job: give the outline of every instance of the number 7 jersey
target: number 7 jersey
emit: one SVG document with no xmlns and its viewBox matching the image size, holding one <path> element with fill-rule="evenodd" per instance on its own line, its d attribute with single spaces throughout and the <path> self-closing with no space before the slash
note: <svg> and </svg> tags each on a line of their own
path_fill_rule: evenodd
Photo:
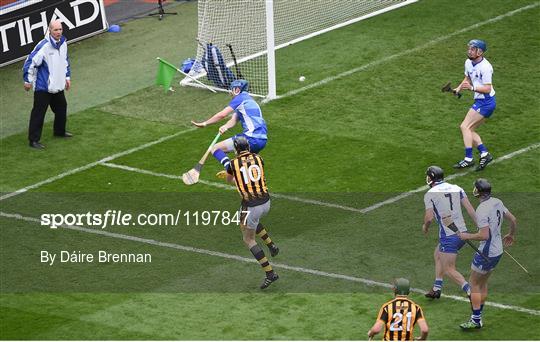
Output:
<svg viewBox="0 0 540 342">
<path fill-rule="evenodd" d="M 467 231 L 461 208 L 461 200 L 466 197 L 465 191 L 459 186 L 444 182 L 440 182 L 432 187 L 425 195 L 424 198 L 425 208 L 428 209 L 432 208 L 439 226 L 439 236 L 442 240 L 447 236 L 455 235 L 455 233 L 443 224 L 442 219 L 443 218 L 450 215 L 454 223 L 460 232 L 464 232 Z"/>
<path fill-rule="evenodd" d="M 230 162 L 230 167 L 229 171 L 234 177 L 237 189 L 242 198 L 242 206 L 253 207 L 266 203 L 270 198 L 266 182 L 264 170 L 264 163 L 261 157 L 257 154 L 246 151 L 240 154 Z"/>
</svg>

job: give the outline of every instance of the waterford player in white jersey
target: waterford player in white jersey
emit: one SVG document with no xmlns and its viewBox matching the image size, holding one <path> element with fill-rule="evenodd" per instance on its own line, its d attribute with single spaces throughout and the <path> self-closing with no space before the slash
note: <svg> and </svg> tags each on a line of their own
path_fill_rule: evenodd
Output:
<svg viewBox="0 0 540 342">
<path fill-rule="evenodd" d="M 465 158 L 454 165 L 454 168 L 466 168 L 474 165 L 473 156 L 473 147 L 476 146 L 480 154 L 480 159 L 476 171 L 484 169 L 493 159 L 492 155 L 488 152 L 476 130 L 482 124 L 490 117 L 496 108 L 495 91 L 492 84 L 493 67 L 484 56 L 487 46 L 485 42 L 477 39 L 473 39 L 468 44 L 468 58 L 465 63 L 465 77 L 458 87 L 453 90 L 458 94 L 462 89 L 471 90 L 474 94 L 474 102 L 460 126 L 462 133 L 465 150 Z"/>
<path fill-rule="evenodd" d="M 456 185 L 445 183 L 443 170 L 437 166 L 430 166 L 426 172 L 426 182 L 432 188 L 424 195 L 424 201 L 426 209 L 422 229 L 425 235 L 428 233 L 431 222 L 436 218 L 439 228 L 439 243 L 436 247 L 434 252 L 435 268 L 435 280 L 432 288 L 425 296 L 432 299 L 440 298 L 443 284 L 443 277 L 446 275 L 462 288 L 469 296 L 470 288 L 469 284 L 461 274 L 457 271 L 455 267 L 458 251 L 463 247 L 464 243 L 454 231 L 449 228 L 453 223 L 459 232 L 466 232 L 467 230 L 462 214 L 461 205 L 465 207 L 470 217 L 475 221 L 475 214 L 474 209 L 470 203 L 463 189 Z"/>
<path fill-rule="evenodd" d="M 478 329 L 482 327 L 481 313 L 487 297 L 487 286 L 488 280 L 493 270 L 498 263 L 503 253 L 503 246 L 506 247 L 513 245 L 516 228 L 516 218 L 504 205 L 502 201 L 491 196 L 491 185 L 486 179 L 477 179 L 474 184 L 473 193 L 475 197 L 479 197 L 480 203 L 476 211 L 478 229 L 480 230 L 475 234 L 465 233 L 459 233 L 461 240 L 480 240 L 479 250 L 489 259 L 489 262 L 482 257 L 479 253 L 475 253 L 471 266 L 470 285 L 471 283 L 471 304 L 472 312 L 471 319 L 467 322 L 460 325 L 461 329 Z M 510 232 L 501 239 L 501 227 L 503 222 L 503 218 L 507 218 L 510 222 Z"/>
</svg>

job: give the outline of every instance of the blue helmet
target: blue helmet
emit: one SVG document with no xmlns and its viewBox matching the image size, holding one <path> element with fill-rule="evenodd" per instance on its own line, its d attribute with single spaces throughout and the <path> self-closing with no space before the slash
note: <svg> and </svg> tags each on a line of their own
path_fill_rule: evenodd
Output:
<svg viewBox="0 0 540 342">
<path fill-rule="evenodd" d="M 234 80 L 230 85 L 229 89 L 232 90 L 235 88 L 240 88 L 240 90 L 241 92 L 246 91 L 248 91 L 249 85 L 248 81 L 243 79 L 236 79 L 238 80 Z"/>
<path fill-rule="evenodd" d="M 477 39 L 474 39 L 469 41 L 468 46 L 475 47 L 482 50 L 483 52 L 487 51 L 487 45 L 485 41 Z"/>
</svg>

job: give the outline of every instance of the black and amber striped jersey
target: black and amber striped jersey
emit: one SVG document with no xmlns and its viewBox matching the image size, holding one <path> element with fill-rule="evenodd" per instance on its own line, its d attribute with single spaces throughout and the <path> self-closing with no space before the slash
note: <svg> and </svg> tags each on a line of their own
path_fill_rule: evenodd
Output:
<svg viewBox="0 0 540 342">
<path fill-rule="evenodd" d="M 257 154 L 246 151 L 240 154 L 230 162 L 230 167 L 228 171 L 234 176 L 237 189 L 242 198 L 242 206 L 252 207 L 266 203 L 270 198 L 266 182 L 264 170 L 264 163 L 261 157 Z"/>
<path fill-rule="evenodd" d="M 421 307 L 405 296 L 396 296 L 394 299 L 382 305 L 377 318 L 379 320 L 385 325 L 383 340 L 404 341 L 413 340 L 413 333 L 415 325 L 418 320 L 425 319 Z"/>
</svg>

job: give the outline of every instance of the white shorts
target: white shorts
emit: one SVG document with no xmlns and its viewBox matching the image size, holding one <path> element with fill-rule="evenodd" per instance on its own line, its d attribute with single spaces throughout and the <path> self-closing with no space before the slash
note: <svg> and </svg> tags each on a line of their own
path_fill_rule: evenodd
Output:
<svg viewBox="0 0 540 342">
<path fill-rule="evenodd" d="M 226 151 L 224 152 L 231 152 L 235 150 L 234 147 L 234 141 L 232 137 L 222 141 L 225 145 L 226 147 Z"/>
<path fill-rule="evenodd" d="M 245 225 L 248 229 L 253 229 L 253 230 L 257 229 L 260 219 L 268 213 L 270 209 L 270 199 L 268 201 L 260 205 L 253 207 L 241 207 L 241 211 L 245 212 L 240 214 L 241 219 L 241 223 Z M 247 211 L 247 219 L 245 216 Z"/>
</svg>

